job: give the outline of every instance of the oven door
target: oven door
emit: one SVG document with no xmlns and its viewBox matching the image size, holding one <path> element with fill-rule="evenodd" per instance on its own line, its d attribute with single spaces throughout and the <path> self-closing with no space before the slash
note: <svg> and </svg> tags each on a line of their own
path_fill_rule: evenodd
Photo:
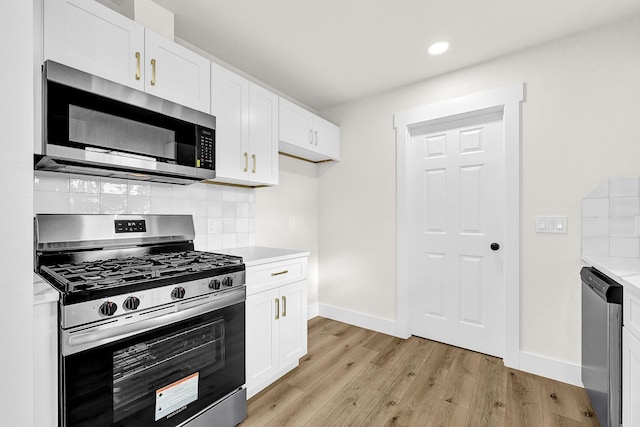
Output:
<svg viewBox="0 0 640 427">
<path fill-rule="evenodd" d="M 245 304 L 241 302 L 224 308 L 202 314 L 71 355 L 61 356 L 61 426 L 66 427 L 106 427 L 175 426 L 197 414 L 229 393 L 243 387 L 245 379 Z"/>
</svg>

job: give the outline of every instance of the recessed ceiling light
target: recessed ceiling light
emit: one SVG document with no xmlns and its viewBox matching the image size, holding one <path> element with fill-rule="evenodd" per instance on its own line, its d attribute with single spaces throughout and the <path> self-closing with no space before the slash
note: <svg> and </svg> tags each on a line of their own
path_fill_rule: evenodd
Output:
<svg viewBox="0 0 640 427">
<path fill-rule="evenodd" d="M 449 47 L 449 43 L 446 41 L 439 41 L 429 46 L 428 51 L 431 55 L 438 55 L 443 53 L 447 51 Z"/>
</svg>

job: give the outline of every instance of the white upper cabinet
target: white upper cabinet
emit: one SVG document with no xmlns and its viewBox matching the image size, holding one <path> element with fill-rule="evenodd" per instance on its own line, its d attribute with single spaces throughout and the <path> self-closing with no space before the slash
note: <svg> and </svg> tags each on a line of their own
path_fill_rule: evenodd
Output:
<svg viewBox="0 0 640 427">
<path fill-rule="evenodd" d="M 144 27 L 120 14 L 94 1 L 78 0 L 45 0 L 44 5 L 44 59 L 49 59 L 109 80 L 143 91 L 145 84 L 144 73 Z"/>
<path fill-rule="evenodd" d="M 49 59 L 89 73 L 172 101 L 188 107 L 210 113 L 210 61 L 165 38 L 120 14 L 94 1 L 80 0 L 45 0 L 44 5 L 44 59 Z"/>
<path fill-rule="evenodd" d="M 339 127 L 285 99 L 279 98 L 279 148 L 280 152 L 315 162 L 330 160 L 340 160 L 340 131 Z"/>
<path fill-rule="evenodd" d="M 253 186 L 278 184 L 278 138 L 277 134 L 278 118 L 278 96 L 250 82 L 246 79 L 212 62 L 211 67 L 211 110 L 216 119 L 216 178 L 213 182 L 222 182 Z"/>
<path fill-rule="evenodd" d="M 167 39 L 151 30 L 145 29 L 145 36 L 145 91 L 156 96 L 205 112 L 210 113 L 210 61 L 186 48 Z"/>
</svg>

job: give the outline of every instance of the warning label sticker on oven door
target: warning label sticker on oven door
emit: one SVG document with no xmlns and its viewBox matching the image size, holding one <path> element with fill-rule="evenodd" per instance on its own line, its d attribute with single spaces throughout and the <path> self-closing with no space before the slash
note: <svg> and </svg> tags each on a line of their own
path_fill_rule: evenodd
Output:
<svg viewBox="0 0 640 427">
<path fill-rule="evenodd" d="M 156 402 L 155 421 L 185 409 L 188 404 L 196 400 L 198 396 L 198 387 L 199 373 L 197 372 L 191 375 L 166 386 L 160 389 L 156 390 Z"/>
</svg>

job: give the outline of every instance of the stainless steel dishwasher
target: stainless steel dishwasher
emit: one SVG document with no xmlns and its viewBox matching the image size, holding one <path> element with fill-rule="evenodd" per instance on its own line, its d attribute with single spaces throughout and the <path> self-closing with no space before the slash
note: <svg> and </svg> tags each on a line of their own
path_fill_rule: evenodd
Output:
<svg viewBox="0 0 640 427">
<path fill-rule="evenodd" d="M 598 419 L 602 427 L 619 427 L 622 422 L 621 394 L 622 378 L 621 370 L 622 356 L 621 346 L 622 342 L 622 286 L 596 269 L 589 267 L 585 267 L 581 269 L 582 289 L 582 380 Z"/>
</svg>

